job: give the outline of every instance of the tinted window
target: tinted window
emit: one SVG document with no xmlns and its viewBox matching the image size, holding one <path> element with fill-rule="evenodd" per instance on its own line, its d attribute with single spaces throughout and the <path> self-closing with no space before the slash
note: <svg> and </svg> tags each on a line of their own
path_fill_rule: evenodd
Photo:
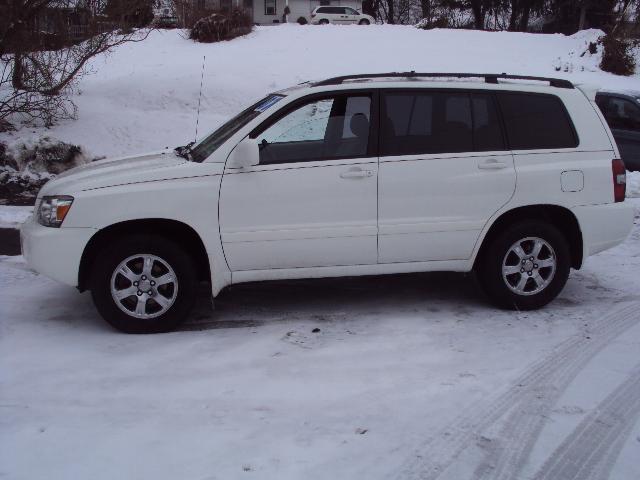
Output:
<svg viewBox="0 0 640 480">
<path fill-rule="evenodd" d="M 342 95 L 314 100 L 296 108 L 272 124 L 256 137 L 260 145 L 260 164 L 283 163 L 366 156 L 368 151 L 370 124 L 371 96 L 362 95 Z"/>
<path fill-rule="evenodd" d="M 536 149 L 571 148 L 578 146 L 577 138 L 567 113 L 560 99 L 554 95 L 522 93 L 504 93 L 500 92 L 497 96 L 503 115 L 507 136 L 511 149 L 515 150 Z"/>
<path fill-rule="evenodd" d="M 356 10 L 346 7 L 348 8 L 345 8 L 346 13 L 350 15 L 359 15 L 359 14 Z"/>
<path fill-rule="evenodd" d="M 317 13 L 332 14 L 343 14 L 344 12 L 344 8 L 338 7 L 321 7 L 315 12 Z"/>
<path fill-rule="evenodd" d="M 603 112 L 609 126 L 613 129 L 619 129 L 636 131 L 640 131 L 640 106 L 626 99 L 615 97 L 610 97 L 604 107 Z"/>
<path fill-rule="evenodd" d="M 496 106 L 492 95 L 488 94 L 472 94 L 472 101 L 473 125 L 473 142 L 475 151 L 499 151 L 505 149 L 504 141 Z"/>
<path fill-rule="evenodd" d="M 381 148 L 381 155 L 400 155 L 462 152 L 473 151 L 473 144 L 470 96 L 465 93 L 419 92 L 386 93 L 383 102 Z"/>
</svg>

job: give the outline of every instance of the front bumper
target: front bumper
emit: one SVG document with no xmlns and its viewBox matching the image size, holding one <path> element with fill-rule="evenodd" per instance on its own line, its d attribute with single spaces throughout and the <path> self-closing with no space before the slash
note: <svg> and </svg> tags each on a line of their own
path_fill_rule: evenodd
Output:
<svg viewBox="0 0 640 480">
<path fill-rule="evenodd" d="M 41 226 L 31 216 L 22 226 L 20 231 L 21 247 L 22 253 L 30 267 L 34 270 L 56 280 L 71 286 L 77 286 L 80 263 L 83 251 L 90 239 L 97 230 L 92 228 L 56 228 Z"/>
<path fill-rule="evenodd" d="M 613 247 L 625 241 L 632 229 L 635 212 L 634 207 L 628 201 L 608 204 L 583 206 L 572 208 L 581 228 L 583 239 L 583 258 L 587 257 Z"/>
</svg>

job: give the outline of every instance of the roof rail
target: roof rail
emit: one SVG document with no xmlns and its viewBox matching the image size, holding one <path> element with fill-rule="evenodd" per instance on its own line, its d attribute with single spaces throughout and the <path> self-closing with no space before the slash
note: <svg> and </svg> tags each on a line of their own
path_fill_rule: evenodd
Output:
<svg viewBox="0 0 640 480">
<path fill-rule="evenodd" d="M 345 81 L 352 80 L 380 78 L 435 78 L 439 77 L 468 78 L 484 78 L 485 83 L 498 84 L 500 79 L 511 80 L 526 80 L 548 82 L 550 86 L 560 88 L 574 89 L 573 83 L 567 80 L 554 78 L 532 76 L 500 74 L 488 73 L 490 74 L 470 73 L 418 73 L 414 71 L 408 72 L 396 72 L 365 74 L 348 75 L 335 77 L 327 79 L 314 83 L 314 86 L 339 85 Z"/>
</svg>

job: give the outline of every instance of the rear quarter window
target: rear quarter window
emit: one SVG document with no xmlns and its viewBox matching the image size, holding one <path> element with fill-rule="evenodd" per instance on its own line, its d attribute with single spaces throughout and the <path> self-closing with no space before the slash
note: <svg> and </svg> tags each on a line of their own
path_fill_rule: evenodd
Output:
<svg viewBox="0 0 640 480">
<path fill-rule="evenodd" d="M 574 148 L 578 146 L 578 138 L 568 113 L 561 100 L 557 96 L 548 94 L 507 92 L 498 92 L 497 97 L 503 117 L 509 145 L 512 150 L 554 149 L 565 148 Z"/>
</svg>

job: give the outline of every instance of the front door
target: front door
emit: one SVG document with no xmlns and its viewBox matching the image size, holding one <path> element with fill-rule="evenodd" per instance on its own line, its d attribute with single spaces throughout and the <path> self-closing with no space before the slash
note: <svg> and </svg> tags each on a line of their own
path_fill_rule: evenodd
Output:
<svg viewBox="0 0 640 480">
<path fill-rule="evenodd" d="M 370 91 L 314 96 L 285 108 L 287 113 L 273 121 L 269 120 L 252 135 L 260 144 L 260 165 L 241 170 L 227 169 L 222 180 L 220 204 L 220 227 L 225 256 L 232 271 L 375 264 L 377 260 L 377 183 L 378 165 L 375 150 L 375 99 Z"/>
<path fill-rule="evenodd" d="M 379 263 L 454 260 L 469 259 L 481 230 L 493 214 L 511 198 L 515 188 L 516 177 L 512 154 L 506 148 L 493 95 L 480 92 L 411 90 L 407 91 L 389 91 L 381 97 L 381 121 L 379 195 Z"/>
<path fill-rule="evenodd" d="M 349 7 L 344 7 L 346 16 L 347 16 L 346 21 L 346 23 L 353 24 L 357 23 L 360 19 L 360 14 L 355 10 Z"/>
</svg>

